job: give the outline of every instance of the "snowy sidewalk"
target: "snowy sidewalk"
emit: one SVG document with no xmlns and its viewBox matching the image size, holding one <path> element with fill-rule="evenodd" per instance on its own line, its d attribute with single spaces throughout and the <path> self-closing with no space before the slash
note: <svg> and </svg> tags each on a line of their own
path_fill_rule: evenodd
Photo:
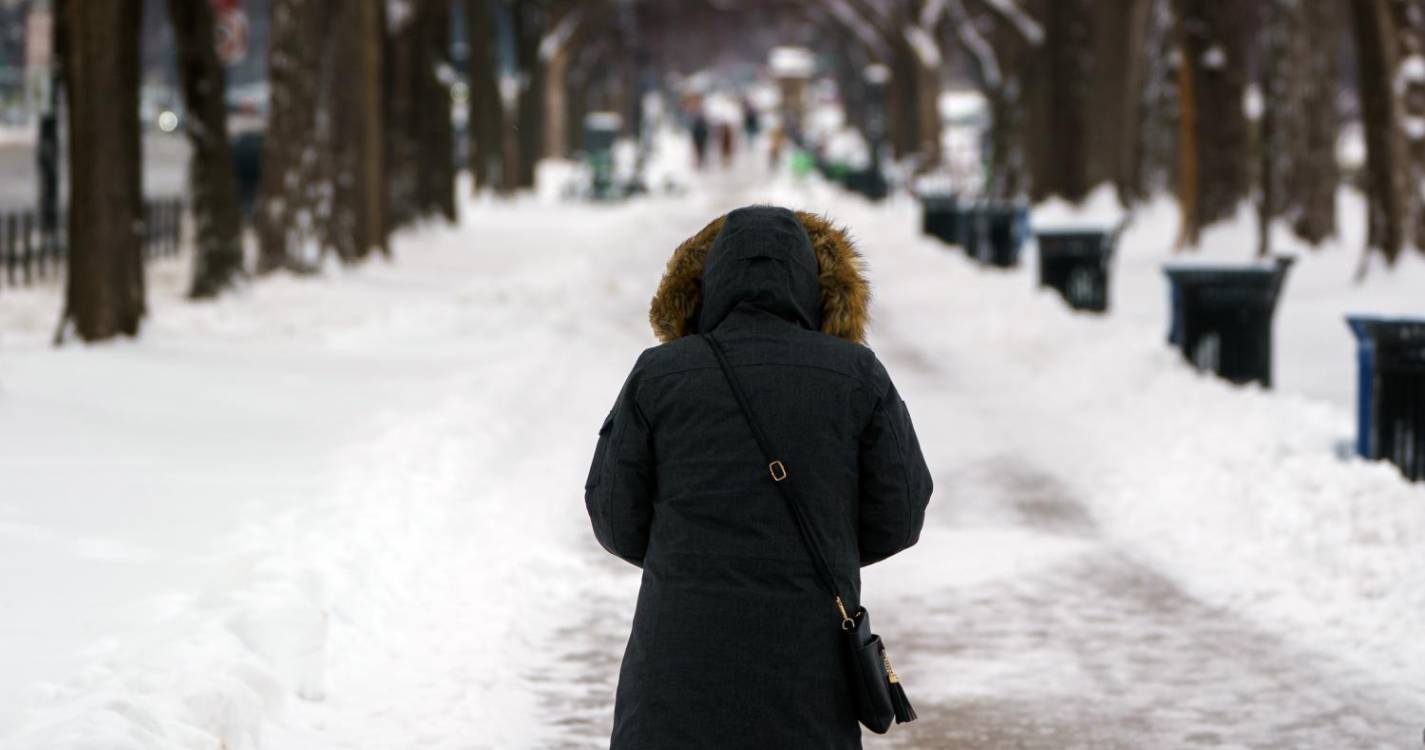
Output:
<svg viewBox="0 0 1425 750">
<path fill-rule="evenodd" d="M 108 642 L 79 658 L 37 658 L 31 673 L 64 686 L 33 691 L 24 717 L 0 716 L 0 739 L 23 727 L 15 748 L 530 748 L 606 746 L 616 672 L 638 588 L 638 571 L 601 552 L 588 531 L 581 490 L 597 427 L 639 351 L 651 344 L 646 305 L 671 249 L 717 214 L 747 202 L 778 202 L 830 213 L 862 240 L 877 291 L 873 343 L 909 402 L 938 486 L 919 546 L 865 571 L 865 589 L 922 720 L 865 743 L 872 748 L 1415 747 L 1425 712 L 1416 629 L 1425 606 L 1418 550 L 1425 541 L 1425 501 L 1389 469 L 1336 459 L 1330 448 L 1347 419 L 1331 403 L 1237 389 L 1191 374 L 1160 344 L 1155 249 L 1125 241 L 1119 312 L 1103 320 L 1073 315 L 1029 286 L 1028 271 L 986 273 L 918 235 L 915 205 L 905 199 L 874 207 L 815 185 L 761 184 L 752 170 L 712 178 L 689 194 L 604 207 L 524 200 L 467 205 L 462 229 L 433 228 L 401 236 L 396 261 L 313 281 L 277 279 L 215 306 L 189 306 L 159 280 L 154 323 L 140 343 L 54 353 L 42 345 L 51 310 L 32 296 L 33 321 L 1 308 L 10 337 L 0 360 L 0 454 L 23 493 L 0 502 L 0 534 L 6 534 L 6 581 L 35 633 L 3 655 L 65 653 L 101 636 Z M 73 586 L 66 619 L 90 625 L 43 636 L 58 587 Z M 83 529 L 83 544 L 45 544 Z"/>
</svg>

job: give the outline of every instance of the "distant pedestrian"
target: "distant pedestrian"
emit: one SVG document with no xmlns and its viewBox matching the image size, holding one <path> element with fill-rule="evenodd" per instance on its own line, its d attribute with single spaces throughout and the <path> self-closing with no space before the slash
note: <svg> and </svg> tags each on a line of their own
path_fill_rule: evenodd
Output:
<svg viewBox="0 0 1425 750">
<path fill-rule="evenodd" d="M 608 551 L 643 569 L 642 586 L 620 674 L 611 747 L 616 750 L 673 748 L 851 750 L 862 744 L 838 615 L 823 585 L 829 575 L 853 612 L 860 601 L 860 567 L 885 559 L 917 542 L 933 485 L 905 404 L 875 354 L 863 345 L 870 296 L 859 258 L 845 234 L 820 217 L 773 207 L 751 207 L 716 220 L 676 249 L 651 306 L 650 321 L 663 344 L 642 352 L 601 429 L 584 496 L 596 537 Z M 764 439 L 784 450 L 770 466 L 759 446 Z M 784 496 L 782 480 L 800 487 L 801 505 Z M 814 539 L 827 566 L 814 563 L 808 538 Z M 740 382 L 746 406 L 734 393 L 733 381 Z M 753 432 L 753 413 L 766 433 Z M 792 508 L 805 510 L 800 523 Z"/>
<path fill-rule="evenodd" d="M 694 150 L 696 166 L 700 169 L 704 167 L 709 136 L 709 123 L 702 112 L 698 111 L 693 116 L 690 129 Z"/>
<path fill-rule="evenodd" d="M 760 134 L 760 117 L 755 107 L 748 101 L 743 101 L 743 126 L 744 132 L 749 142 L 755 139 Z"/>
<path fill-rule="evenodd" d="M 722 161 L 724 166 L 731 166 L 734 155 L 735 139 L 733 122 L 725 122 L 718 127 Z"/>
</svg>

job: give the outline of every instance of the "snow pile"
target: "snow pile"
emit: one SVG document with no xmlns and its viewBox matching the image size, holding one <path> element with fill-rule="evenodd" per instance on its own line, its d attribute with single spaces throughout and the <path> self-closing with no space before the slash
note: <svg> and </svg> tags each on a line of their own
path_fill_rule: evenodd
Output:
<svg viewBox="0 0 1425 750">
<path fill-rule="evenodd" d="M 1390 465 L 1363 462 L 1349 454 L 1354 435 L 1355 346 L 1343 319 L 1350 310 L 1425 315 L 1425 259 L 1407 258 L 1389 275 L 1377 268 L 1363 285 L 1354 281 L 1364 206 L 1354 193 L 1341 194 L 1341 239 L 1318 251 L 1304 251 L 1274 226 L 1275 245 L 1301 255 L 1288 278 L 1276 322 L 1276 392 L 1237 386 L 1195 372 L 1164 341 L 1169 313 L 1163 263 L 1184 260 L 1253 263 L 1256 229 L 1247 207 L 1236 220 L 1206 232 L 1198 256 L 1175 255 L 1176 208 L 1159 200 L 1137 212 L 1120 242 L 1112 278 L 1112 311 L 1106 316 L 1073 314 L 1054 291 L 1034 289 L 1035 258 L 1031 251 L 1021 267 L 1007 272 L 975 268 L 954 250 L 917 234 L 918 205 L 904 198 L 880 208 L 832 191 L 801 193 L 788 184 L 778 199 L 808 202 L 857 230 L 877 282 L 879 333 L 924 320 L 925 362 L 942 363 L 946 373 L 901 386 L 925 430 L 928 419 L 954 420 L 954 414 L 926 414 L 946 378 L 978 395 L 1022 450 L 1014 462 L 1056 476 L 1089 505 L 1097 522 L 1146 561 L 1181 582 L 1193 595 L 1352 663 L 1425 701 L 1425 642 L 1419 638 L 1425 585 L 1425 486 L 1407 484 Z M 1098 225 L 1122 218 L 1111 193 L 1099 190 L 1079 210 L 1060 203 L 1035 208 L 1033 225 Z M 973 455 L 977 440 L 932 427 L 922 441 L 949 440 Z M 880 352 L 897 348 L 896 340 L 871 342 Z"/>
<path fill-rule="evenodd" d="M 153 317 L 141 341 L 54 351 L 46 345 L 59 297 L 54 285 L 7 294 L 0 308 L 0 550 L 0 595 L 10 607 L 0 637 L 0 743 L 9 748 L 545 747 L 583 744 L 606 730 L 612 678 L 638 572 L 603 555 L 589 535 L 580 490 L 597 426 L 639 350 L 651 344 L 646 304 L 671 249 L 712 217 L 738 205 L 768 201 L 826 213 L 853 231 L 868 259 L 877 296 L 872 344 L 894 373 L 937 472 L 936 514 L 1005 514 L 1028 490 L 993 484 L 1005 475 L 1044 477 L 1085 507 L 1083 523 L 1213 607 L 1352 664 L 1424 702 L 1425 647 L 1417 633 L 1425 598 L 1425 487 L 1406 484 L 1391 467 L 1353 459 L 1354 344 L 1341 318 L 1346 311 L 1420 314 L 1425 261 L 1409 257 L 1390 275 L 1372 268 L 1365 284 L 1354 283 L 1363 207 L 1354 194 L 1341 197 L 1343 238 L 1319 252 L 1299 251 L 1277 227 L 1275 245 L 1298 253 L 1277 318 L 1277 391 L 1235 387 L 1193 371 L 1164 342 L 1168 306 L 1161 266 L 1175 256 L 1176 208 L 1161 200 L 1137 210 L 1116 255 L 1108 316 L 1072 314 L 1054 292 L 1035 289 L 1033 246 L 1020 269 L 987 271 L 919 232 L 919 204 L 902 195 L 876 205 L 814 179 L 758 185 L 750 156 L 681 193 L 610 204 L 483 196 L 462 203 L 463 228 L 428 227 L 396 238 L 396 260 L 310 279 L 271 278 L 209 306 L 182 302 L 186 268 L 158 262 L 149 277 Z M 932 526 L 906 560 L 866 571 L 878 598 L 1029 575 L 1073 560 L 1101 540 L 1040 531 Z M 1201 259 L 1250 263 L 1257 236 L 1249 212 L 1205 233 Z M 1098 191 L 1083 206 L 1043 205 L 1034 212 L 1035 225 L 1078 226 L 1122 219 L 1110 192 Z M 660 129 L 654 153 L 676 174 L 688 168 L 686 134 Z M 956 673 L 917 683 L 941 695 Z"/>
<path fill-rule="evenodd" d="M 5 556 L 4 594 L 13 607 L 0 659 L 12 665 L 39 654 L 33 668 L 0 681 L 13 715 L 0 723 L 6 748 L 314 747 L 339 739 L 361 747 L 410 747 L 414 730 L 502 747 L 546 746 L 559 729 L 542 720 L 538 672 L 554 630 L 579 613 L 579 600 L 625 580 L 586 575 L 589 540 L 579 492 L 598 422 L 647 334 L 643 308 L 668 245 L 649 246 L 631 259 L 598 250 L 629 246 L 619 227 L 638 226 L 671 244 L 685 229 L 659 220 L 665 210 L 653 199 L 611 208 L 559 203 L 565 223 L 541 223 L 551 208 L 538 198 L 483 199 L 461 206 L 479 232 L 440 228 L 404 234 L 394 243 L 399 262 L 333 272 L 340 279 L 272 279 L 210 306 L 182 302 L 183 268 L 161 264 L 150 276 L 154 316 L 141 341 L 53 352 L 44 341 L 58 290 L 39 288 L 6 299 L 0 423 L 7 491 L 0 513 Z M 625 287 L 619 265 L 635 261 L 645 284 Z M 619 359 L 604 377 L 568 363 L 607 360 Z M 542 226 L 540 244 L 529 244 L 531 226 Z M 89 627 L 69 628 L 61 610 Z"/>
</svg>

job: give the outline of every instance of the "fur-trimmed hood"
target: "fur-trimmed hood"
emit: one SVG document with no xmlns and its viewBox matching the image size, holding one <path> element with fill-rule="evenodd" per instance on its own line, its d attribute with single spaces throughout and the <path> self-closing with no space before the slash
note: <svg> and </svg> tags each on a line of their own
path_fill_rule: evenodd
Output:
<svg viewBox="0 0 1425 750">
<path fill-rule="evenodd" d="M 863 344 L 869 319 L 870 291 L 862 260 L 848 235 L 825 218 L 811 213 L 764 206 L 742 208 L 716 219 L 675 249 L 651 304 L 650 321 L 658 340 L 668 342 L 715 327 L 735 305 L 746 300 L 823 333 Z M 781 264 L 755 264 L 736 262 L 769 258 Z M 787 272 L 769 275 L 769 268 L 782 268 Z"/>
</svg>

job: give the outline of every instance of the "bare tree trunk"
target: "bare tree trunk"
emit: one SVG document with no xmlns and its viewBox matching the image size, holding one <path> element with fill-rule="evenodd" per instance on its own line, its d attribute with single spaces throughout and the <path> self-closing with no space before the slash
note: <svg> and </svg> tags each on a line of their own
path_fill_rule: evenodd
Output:
<svg viewBox="0 0 1425 750">
<path fill-rule="evenodd" d="M 270 109 L 263 145 L 261 180 L 254 220 L 259 246 L 257 272 L 266 273 L 282 268 L 303 268 L 303 249 L 326 241 L 330 230 L 330 133 L 326 118 L 319 118 L 323 97 L 323 70 L 329 48 L 324 0 L 272 0 L 268 66 Z"/>
<path fill-rule="evenodd" d="M 1187 47 L 1179 34 L 1180 59 L 1177 72 L 1178 114 L 1179 127 L 1178 146 L 1179 157 L 1177 166 L 1178 192 L 1181 220 L 1179 235 L 1175 245 L 1177 249 L 1197 244 L 1201 225 L 1199 214 L 1200 191 L 1198 169 L 1199 165 L 1197 88 Z"/>
<path fill-rule="evenodd" d="M 953 30 L 959 45 L 973 62 L 979 87 L 988 101 L 990 119 L 987 173 L 983 193 L 992 200 L 1007 200 L 1019 198 L 1024 194 L 1028 180 L 1025 164 L 1032 158 L 1025 150 L 1033 144 L 1026 124 L 1039 114 L 1033 99 L 1026 95 L 1027 63 L 1043 52 L 1043 29 L 1034 21 L 1034 33 L 1028 33 L 1018 24 L 1005 23 L 991 3 L 981 0 L 972 4 L 951 0 L 946 5 L 948 16 L 947 30 Z"/>
<path fill-rule="evenodd" d="M 383 107 L 380 99 L 383 88 L 382 55 L 385 32 L 383 4 L 362 2 L 338 5 L 338 15 L 333 21 L 340 46 L 331 115 L 334 131 L 335 155 L 337 166 L 335 190 L 335 242 L 339 255 L 348 262 L 366 258 L 374 249 L 390 255 L 386 239 L 386 200 Z"/>
<path fill-rule="evenodd" d="M 1031 196 L 1036 201 L 1056 194 L 1074 202 L 1082 201 L 1089 191 L 1089 96 L 1093 35 L 1088 0 L 1042 0 L 1035 7 L 1045 31 L 1045 38 L 1038 55 L 1034 55 L 1025 76 L 1026 118 L 1032 125 L 1024 131 Z"/>
<path fill-rule="evenodd" d="M 1396 64 L 1392 79 L 1394 92 L 1398 102 L 1402 138 L 1409 156 L 1409 165 L 1405 168 L 1408 184 L 1416 187 L 1404 192 L 1408 241 L 1413 242 L 1417 250 L 1425 251 L 1425 184 L 1425 5 L 1417 0 L 1391 0 L 1391 10 L 1396 42 Z"/>
<path fill-rule="evenodd" d="M 470 49 L 468 74 L 471 82 L 469 106 L 471 169 L 476 189 L 491 187 L 503 190 L 505 115 L 498 80 L 497 35 L 498 24 L 493 0 L 467 0 L 466 11 Z"/>
<path fill-rule="evenodd" d="M 386 120 L 385 154 L 388 228 L 392 231 L 417 219 L 421 212 L 418 193 L 418 175 L 423 166 L 418 159 L 420 133 L 419 129 L 418 70 L 422 44 L 416 19 L 423 4 L 413 4 L 411 15 L 402 20 L 387 36 L 385 50 L 384 112 Z"/>
<path fill-rule="evenodd" d="M 1195 241 L 1199 229 L 1232 216 L 1242 201 L 1249 196 L 1251 186 L 1250 131 L 1243 105 L 1247 82 L 1247 54 L 1254 30 L 1257 9 L 1253 3 L 1219 2 L 1212 0 L 1176 0 L 1184 69 L 1179 92 L 1190 93 L 1194 107 L 1182 110 L 1193 115 L 1184 127 L 1192 127 L 1192 154 L 1196 172 L 1193 224 L 1185 235 Z"/>
<path fill-rule="evenodd" d="M 1019 198 L 1026 191 L 1025 157 L 1021 146 L 1023 128 L 1022 121 L 1023 106 L 1020 101 L 1022 85 L 1019 75 L 1009 75 L 1004 81 L 1002 86 L 991 89 L 989 93 L 990 117 L 992 124 L 988 182 L 985 191 L 987 198 L 1003 201 Z"/>
<path fill-rule="evenodd" d="M 544 150 L 548 157 L 554 159 L 566 159 L 569 155 L 567 150 L 568 138 L 568 130 L 570 126 L 566 79 L 571 51 L 566 45 L 559 45 L 549 57 L 547 67 L 547 84 L 544 92 L 545 98 L 546 128 Z"/>
<path fill-rule="evenodd" d="M 896 158 L 905 158 L 915 151 L 919 143 L 919 123 L 916 114 L 918 93 L 915 55 L 903 37 L 895 34 L 892 39 L 891 79 L 888 88 L 891 114 L 889 121 L 892 148 Z"/>
<path fill-rule="evenodd" d="M 1344 7 L 1334 2 L 1297 2 L 1288 17 L 1287 38 L 1288 50 L 1286 68 L 1283 72 L 1291 108 L 1290 116 L 1284 124 L 1286 148 L 1291 157 L 1282 182 L 1283 206 L 1297 235 L 1315 246 L 1336 231 L 1335 197 L 1340 178 L 1336 159 L 1337 125 L 1337 97 L 1340 87 L 1341 30 L 1345 22 Z"/>
<path fill-rule="evenodd" d="M 584 119 L 589 110 L 588 104 L 590 89 L 593 83 L 591 71 L 593 67 L 591 63 L 597 58 L 600 46 L 596 44 L 578 51 L 575 64 L 570 67 L 565 82 L 569 126 L 566 133 L 567 141 L 567 153 L 574 154 L 583 149 L 583 127 Z"/>
<path fill-rule="evenodd" d="M 451 97 L 449 85 L 440 73 L 450 70 L 450 39 L 451 5 L 449 0 L 421 0 L 417 17 L 421 52 L 417 74 L 417 104 L 420 120 L 419 157 L 419 202 L 422 213 L 428 215 L 439 214 L 451 222 L 457 221 L 455 188 L 456 174 L 454 141 L 455 135 L 451 115 Z"/>
<path fill-rule="evenodd" d="M 553 38 L 541 46 L 540 56 L 545 67 L 543 101 L 545 135 L 542 150 L 547 158 L 568 159 L 571 152 L 571 132 L 580 124 L 571 110 L 570 66 L 599 20 L 598 14 L 609 14 L 612 10 L 594 2 L 565 2 L 555 3 L 550 22 L 553 27 L 549 32 Z"/>
<path fill-rule="evenodd" d="M 1366 181 L 1369 209 L 1367 250 L 1380 250 L 1391 264 L 1399 255 L 1405 243 L 1405 150 L 1400 135 L 1398 102 L 1393 93 L 1393 76 L 1398 60 L 1395 31 L 1388 0 L 1351 0 L 1352 19 L 1356 42 L 1358 81 L 1367 145 Z"/>
<path fill-rule="evenodd" d="M 922 168 L 933 168 L 941 163 L 941 121 L 938 103 L 940 91 L 940 72 L 938 62 L 932 64 L 917 57 L 916 72 L 916 133 L 918 137 L 917 150 Z"/>
<path fill-rule="evenodd" d="M 910 4 L 907 15 L 901 22 L 903 36 L 914 34 L 918 37 L 917 44 L 911 45 L 914 76 L 915 102 L 914 106 L 916 147 L 921 167 L 926 170 L 936 167 L 941 162 L 941 136 L 942 132 L 939 102 L 943 56 L 939 44 L 941 20 L 938 16 L 930 27 L 923 24 L 928 20 L 923 17 L 927 3 L 923 0 Z"/>
<path fill-rule="evenodd" d="M 196 256 L 190 296 L 194 298 L 211 298 L 233 283 L 242 270 L 241 216 L 227 124 L 225 73 L 216 53 L 212 7 L 209 3 L 186 0 L 168 0 L 169 16 L 173 26 L 185 105 L 190 117 L 187 132 L 192 147 L 192 212 L 196 229 Z"/>
<path fill-rule="evenodd" d="M 139 0 L 109 0 L 105 2 L 66 2 L 65 74 L 70 108 L 69 135 L 70 161 L 68 234 L 70 242 L 65 310 L 82 340 L 91 341 L 138 333 L 145 308 L 141 234 L 142 220 L 142 156 L 139 127 L 140 27 L 142 9 Z"/>
<path fill-rule="evenodd" d="M 1141 112 L 1139 107 L 1147 76 L 1147 43 L 1151 5 L 1151 0 L 1099 0 L 1089 5 L 1092 50 L 1089 62 L 1087 101 L 1087 186 L 1092 187 L 1104 182 L 1115 184 L 1121 202 L 1126 204 L 1134 196 L 1136 145 L 1140 139 Z"/>
<path fill-rule="evenodd" d="M 515 4 L 513 8 L 516 54 L 523 80 L 517 99 L 518 126 L 516 130 L 518 145 L 518 155 L 515 186 L 519 188 L 532 188 L 535 183 L 535 166 L 543 155 L 543 131 L 546 71 L 539 54 L 540 45 L 548 20 L 548 10 L 536 3 L 523 2 Z"/>
<path fill-rule="evenodd" d="M 1138 129 L 1133 146 L 1132 173 L 1129 183 L 1129 197 L 1134 200 L 1146 199 L 1159 190 L 1169 189 L 1176 175 L 1179 123 L 1178 76 L 1181 65 L 1174 65 L 1180 47 L 1176 33 L 1172 0 L 1149 0 L 1146 30 L 1147 37 L 1141 59 L 1144 71 L 1142 90 L 1135 103 Z"/>
<path fill-rule="evenodd" d="M 1290 16 L 1296 11 L 1291 0 L 1269 0 L 1263 29 L 1259 70 L 1259 84 L 1263 105 L 1258 125 L 1259 182 L 1257 255 L 1264 258 L 1272 253 L 1270 223 L 1284 212 L 1282 197 L 1284 173 L 1294 156 L 1287 151 L 1285 125 L 1294 115 L 1286 78 Z"/>
</svg>

